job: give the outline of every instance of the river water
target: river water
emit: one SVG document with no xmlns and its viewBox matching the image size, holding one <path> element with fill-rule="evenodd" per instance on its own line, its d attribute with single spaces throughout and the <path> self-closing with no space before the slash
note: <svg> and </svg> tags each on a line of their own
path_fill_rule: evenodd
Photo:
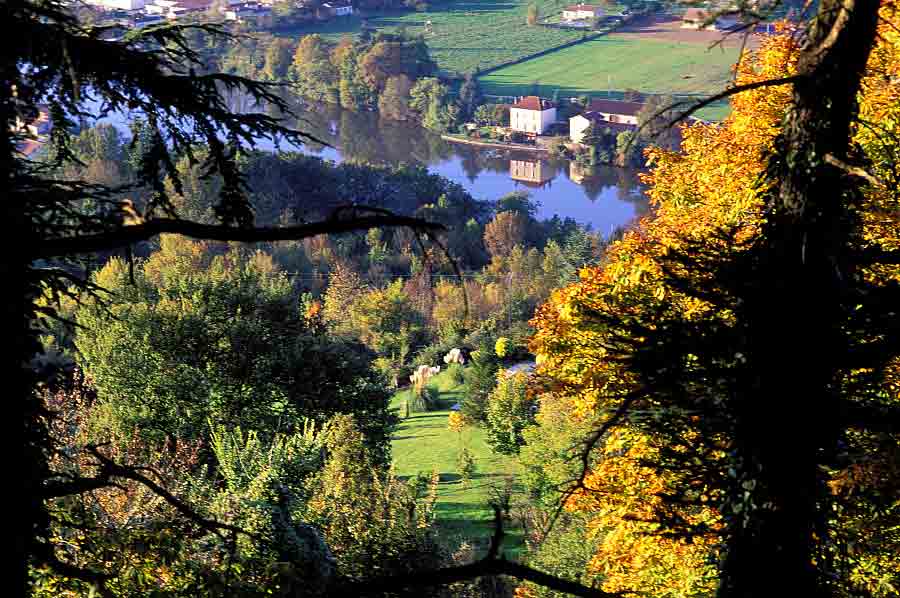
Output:
<svg viewBox="0 0 900 598">
<path fill-rule="evenodd" d="M 381 118 L 374 112 L 358 113 L 327 105 L 315 108 L 299 104 L 294 100 L 291 107 L 298 118 L 285 124 L 308 133 L 325 144 L 310 142 L 299 147 L 289 144 L 279 145 L 268 140 L 258 141 L 258 149 L 299 151 L 336 162 L 349 161 L 378 165 L 423 164 L 431 171 L 461 185 L 475 198 L 494 201 L 511 191 L 526 191 L 538 204 L 538 219 L 570 218 L 604 235 L 630 223 L 649 210 L 636 170 L 603 166 L 588 170 L 566 160 L 554 159 L 530 153 L 484 148 L 449 142 L 421 127 Z M 114 113 L 105 115 L 101 122 L 112 123 L 127 135 L 129 115 Z M 238 111 L 251 111 L 257 108 L 239 102 L 231 107 Z"/>
<path fill-rule="evenodd" d="M 305 108 L 298 111 L 299 117 L 294 126 L 325 142 L 327 146 L 311 142 L 299 148 L 281 146 L 280 149 L 297 149 L 338 163 L 346 160 L 379 165 L 419 162 L 430 170 L 461 185 L 478 199 L 495 200 L 512 191 L 526 191 L 539 203 L 538 218 L 568 217 L 605 235 L 618 227 L 626 225 L 649 209 L 636 170 L 600 166 L 593 170 L 584 170 L 573 162 L 543 157 L 530 153 L 476 147 L 449 142 L 422 128 L 379 118 L 376 113 L 359 113 L 331 107 L 312 110 Z M 274 144 L 265 144 L 271 150 Z"/>
</svg>

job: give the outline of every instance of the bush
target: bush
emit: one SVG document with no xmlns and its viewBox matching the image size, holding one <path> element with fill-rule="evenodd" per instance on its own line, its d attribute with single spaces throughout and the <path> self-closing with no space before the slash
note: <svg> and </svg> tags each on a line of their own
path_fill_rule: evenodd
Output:
<svg viewBox="0 0 900 598">
<path fill-rule="evenodd" d="M 523 432 L 526 427 L 533 424 L 535 417 L 534 402 L 527 389 L 528 375 L 521 373 L 511 375 L 499 374 L 496 388 L 492 391 L 487 400 L 485 410 L 487 441 L 495 452 L 509 455 L 518 453 L 520 445 L 524 444 Z"/>
<path fill-rule="evenodd" d="M 462 402 L 462 412 L 472 422 L 485 422 L 485 407 L 488 396 L 496 384 L 496 376 L 499 369 L 499 362 L 494 354 L 493 349 L 490 345 L 484 345 L 479 350 L 472 353 L 472 360 L 470 366 L 464 370 L 465 390 L 465 396 Z"/>
<path fill-rule="evenodd" d="M 462 365 L 454 363 L 449 365 L 446 369 L 448 373 L 450 379 L 454 385 L 461 385 L 465 383 L 464 368 Z"/>
<path fill-rule="evenodd" d="M 440 340 L 424 347 L 419 351 L 411 361 L 414 364 L 443 364 L 445 355 L 454 348 L 460 347 L 462 342 L 460 338 L 454 336 L 452 337 L 448 336 L 447 340 Z"/>
<path fill-rule="evenodd" d="M 409 411 L 413 413 L 422 413 L 434 410 L 437 406 L 439 394 L 437 389 L 423 385 L 420 389 L 412 388 L 409 400 L 408 398 Z"/>
<path fill-rule="evenodd" d="M 459 411 L 452 411 L 448 417 L 448 428 L 452 431 L 457 432 L 459 435 L 468 424 L 463 414 Z"/>
<path fill-rule="evenodd" d="M 468 448 L 462 448 L 458 454 L 457 463 L 457 471 L 459 474 L 463 485 L 468 486 L 477 471 L 477 465 L 474 456 Z"/>
<path fill-rule="evenodd" d="M 326 461 L 322 470 L 305 484 L 310 498 L 302 514 L 302 520 L 321 529 L 334 555 L 339 575 L 343 578 L 358 581 L 372 576 L 385 575 L 402 576 L 417 569 L 433 569 L 439 566 L 443 556 L 433 533 L 434 507 L 437 490 L 437 477 L 433 475 L 426 490 L 421 479 L 408 484 L 397 479 L 390 470 L 379 467 L 377 460 L 368 450 L 362 435 L 349 416 L 339 416 L 331 422 L 326 439 Z M 311 595 L 296 593 L 291 595 Z"/>
<path fill-rule="evenodd" d="M 509 141 L 515 143 L 522 143 L 527 140 L 527 136 L 523 133 L 519 131 L 512 131 L 509 136 Z"/>
</svg>

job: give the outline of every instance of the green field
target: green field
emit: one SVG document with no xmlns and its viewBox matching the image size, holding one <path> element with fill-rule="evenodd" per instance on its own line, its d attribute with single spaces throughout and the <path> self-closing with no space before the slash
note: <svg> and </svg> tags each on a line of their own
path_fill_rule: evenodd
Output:
<svg viewBox="0 0 900 598">
<path fill-rule="evenodd" d="M 562 98 L 584 95 L 604 96 L 610 90 L 633 89 L 647 93 L 706 94 L 724 89 L 730 77 L 730 70 L 738 56 L 737 48 L 708 49 L 707 45 L 660 40 L 649 37 L 641 40 L 612 34 L 489 73 L 479 79 L 484 93 L 499 96 L 510 96 L 536 94 L 551 98 L 557 91 Z M 706 111 L 706 116 L 712 119 L 712 112 Z"/>
<path fill-rule="evenodd" d="M 492 531 L 492 510 L 487 506 L 494 488 L 503 488 L 507 480 L 516 473 L 516 463 L 514 459 L 493 453 L 485 441 L 484 431 L 476 428 L 466 428 L 461 438 L 447 427 L 450 406 L 462 399 L 462 388 L 453 384 L 448 375 L 444 372 L 434 377 L 429 385 L 440 390 L 441 410 L 415 414 L 402 421 L 393 439 L 392 448 L 395 470 L 398 476 L 405 477 L 437 469 L 440 475 L 436 517 L 442 540 L 447 546 L 455 546 L 461 540 L 470 540 L 482 550 L 487 548 L 486 542 Z M 456 471 L 456 459 L 461 444 L 467 446 L 476 459 L 478 471 L 468 487 L 463 486 Z M 521 532 L 516 529 L 509 529 L 505 549 L 508 556 L 515 556 L 522 545 Z M 399 410 L 409 391 L 401 391 L 392 399 L 392 406 Z"/>
<path fill-rule="evenodd" d="M 380 30 L 393 31 L 403 25 L 410 34 L 424 34 L 433 57 L 441 69 L 461 73 L 482 69 L 566 43 L 582 36 L 580 31 L 562 30 L 537 26 L 530 27 L 525 23 L 528 0 L 450 0 L 435 4 L 428 12 L 406 12 L 369 17 L 368 24 Z M 316 23 L 290 31 L 290 35 L 315 32 L 334 40 L 342 35 L 358 33 L 361 21 L 358 16 L 331 19 L 325 23 Z M 563 4 L 554 0 L 536 0 L 541 16 L 547 16 L 560 12 Z M 433 34 L 425 34 L 425 21 L 431 21 Z"/>
</svg>

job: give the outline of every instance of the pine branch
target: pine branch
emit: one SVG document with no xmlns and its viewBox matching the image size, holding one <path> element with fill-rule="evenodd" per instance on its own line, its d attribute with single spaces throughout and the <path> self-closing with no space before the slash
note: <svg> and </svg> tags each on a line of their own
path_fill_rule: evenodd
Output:
<svg viewBox="0 0 900 598">
<path fill-rule="evenodd" d="M 167 502 L 187 519 L 223 539 L 222 530 L 245 535 L 259 541 L 266 542 L 261 537 L 238 527 L 228 524 L 204 518 L 193 509 L 155 482 L 139 472 L 137 468 L 124 466 L 119 464 L 104 456 L 95 445 L 88 445 L 85 449 L 97 459 L 101 471 L 97 479 L 105 478 L 109 480 L 116 478 L 128 479 L 140 483 Z"/>
<path fill-rule="evenodd" d="M 416 218 L 390 214 L 354 217 L 343 220 L 330 219 L 303 225 L 280 227 L 251 227 L 247 228 L 223 225 L 207 225 L 183 219 L 154 219 L 137 225 L 125 226 L 116 230 L 102 233 L 47 240 L 33 250 L 30 257 L 34 260 L 110 250 L 147 240 L 160 234 L 179 234 L 198 239 L 218 241 L 259 242 L 298 240 L 325 234 L 336 234 L 381 227 L 408 227 L 418 230 L 435 232 L 444 230 L 443 225 Z"/>
<path fill-rule="evenodd" d="M 494 504 L 494 529 L 487 555 L 482 559 L 463 565 L 427 571 L 420 571 L 408 573 L 401 576 L 395 575 L 341 585 L 331 591 L 329 595 L 344 596 L 377 595 L 417 587 L 436 587 L 486 576 L 506 575 L 537 584 L 550 589 L 576 596 L 587 598 L 620 598 L 623 593 L 610 593 L 540 571 L 519 563 L 507 560 L 500 550 L 505 534 L 503 527 L 503 513 L 500 504 Z"/>
<path fill-rule="evenodd" d="M 844 401 L 840 408 L 842 416 L 841 421 L 845 423 L 847 427 L 867 430 L 873 432 L 879 432 L 893 434 L 900 433 L 900 406 L 868 405 L 854 402 Z"/>
</svg>

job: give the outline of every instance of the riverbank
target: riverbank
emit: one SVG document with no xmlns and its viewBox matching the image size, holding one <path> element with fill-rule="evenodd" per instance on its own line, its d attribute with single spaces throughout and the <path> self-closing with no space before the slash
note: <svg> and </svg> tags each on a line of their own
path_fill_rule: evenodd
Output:
<svg viewBox="0 0 900 598">
<path fill-rule="evenodd" d="M 459 144 L 477 147 L 491 148 L 530 152 L 542 155 L 547 155 L 550 151 L 546 148 L 533 145 L 499 142 L 495 141 L 484 141 L 444 134 L 441 138 L 447 141 Z"/>
</svg>

